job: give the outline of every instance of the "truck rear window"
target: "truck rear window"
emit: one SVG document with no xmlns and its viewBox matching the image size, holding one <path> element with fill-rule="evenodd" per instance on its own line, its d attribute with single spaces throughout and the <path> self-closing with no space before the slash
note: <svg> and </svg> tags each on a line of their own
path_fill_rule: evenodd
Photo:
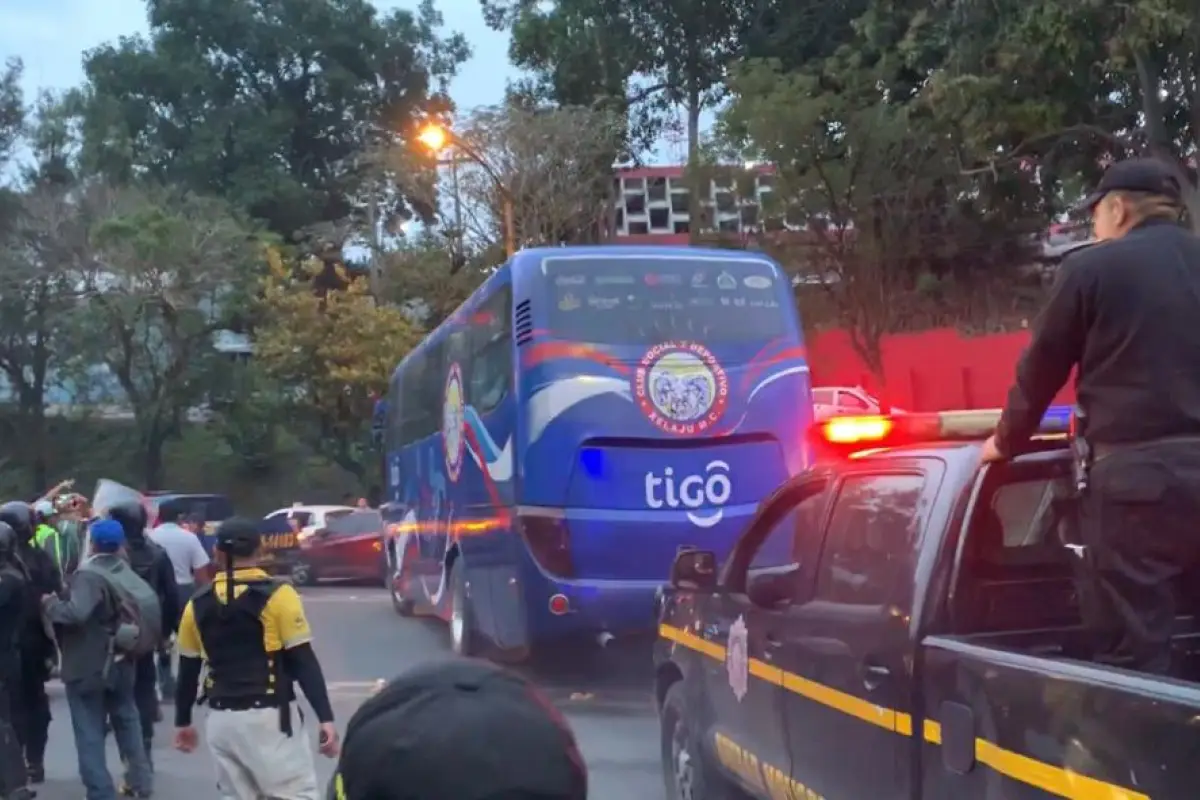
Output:
<svg viewBox="0 0 1200 800">
<path fill-rule="evenodd" d="M 1071 563 L 1072 554 L 1064 545 L 1063 531 L 1070 518 L 1064 503 L 1071 489 L 1070 463 L 1065 460 L 1015 463 L 990 467 L 969 523 L 957 580 L 956 608 L 960 629 L 970 632 L 992 632 L 1076 625 L 1080 619 Z"/>
</svg>

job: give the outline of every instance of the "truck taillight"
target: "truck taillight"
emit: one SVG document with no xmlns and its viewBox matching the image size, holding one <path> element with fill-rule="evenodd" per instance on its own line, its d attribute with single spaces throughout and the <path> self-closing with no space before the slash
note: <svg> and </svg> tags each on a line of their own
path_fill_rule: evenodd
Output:
<svg viewBox="0 0 1200 800">
<path fill-rule="evenodd" d="M 531 555 L 541 568 L 553 577 L 564 578 L 574 577 L 575 571 L 571 553 L 569 527 L 561 512 L 556 513 L 551 510 L 538 509 L 531 511 L 519 511 L 517 517 L 517 528 L 529 548 Z"/>
</svg>

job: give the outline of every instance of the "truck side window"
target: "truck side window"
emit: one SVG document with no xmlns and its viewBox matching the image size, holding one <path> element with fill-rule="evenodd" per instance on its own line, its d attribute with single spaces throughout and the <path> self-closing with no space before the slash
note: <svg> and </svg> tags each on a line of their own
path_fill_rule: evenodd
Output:
<svg viewBox="0 0 1200 800">
<path fill-rule="evenodd" d="M 774 525 L 751 560 L 750 570 L 787 566 L 806 562 L 811 566 L 820 545 L 820 514 L 824 506 L 827 495 L 823 491 L 807 496 L 798 503 Z"/>
<path fill-rule="evenodd" d="M 919 474 L 855 474 L 844 479 L 837 493 L 827 530 L 817 578 L 816 599 L 828 602 L 859 605 L 889 605 L 901 596 L 904 583 L 911 581 L 911 557 L 920 529 L 923 476 Z"/>
</svg>

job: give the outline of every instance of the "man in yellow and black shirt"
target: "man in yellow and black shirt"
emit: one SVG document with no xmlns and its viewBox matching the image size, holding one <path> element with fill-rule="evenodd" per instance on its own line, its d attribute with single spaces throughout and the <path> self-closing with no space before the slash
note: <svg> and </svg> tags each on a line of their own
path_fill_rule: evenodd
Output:
<svg viewBox="0 0 1200 800">
<path fill-rule="evenodd" d="M 318 800 L 319 794 L 311 750 L 299 716 L 293 714 L 293 683 L 299 683 L 319 721 L 321 753 L 331 757 L 338 753 L 338 739 L 323 674 L 311 644 L 312 636 L 299 595 L 291 585 L 276 583 L 258 567 L 260 536 L 256 522 L 235 518 L 223 521 L 216 531 L 216 561 L 219 571 L 212 584 L 199 590 L 188 603 L 180 623 L 177 640 L 180 659 L 176 695 L 176 748 L 189 753 L 197 746 L 197 734 L 191 722 L 203 662 L 209 665 L 203 694 L 211 709 L 206 722 L 206 739 L 216 761 L 223 792 L 243 800 L 271 797 L 280 800 Z"/>
</svg>

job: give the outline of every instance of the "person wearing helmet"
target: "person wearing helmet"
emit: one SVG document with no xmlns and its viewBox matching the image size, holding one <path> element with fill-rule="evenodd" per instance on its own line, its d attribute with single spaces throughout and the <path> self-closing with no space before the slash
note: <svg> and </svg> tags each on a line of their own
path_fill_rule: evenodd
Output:
<svg viewBox="0 0 1200 800">
<path fill-rule="evenodd" d="M 49 627 L 40 613 L 33 611 L 27 615 L 22 628 L 20 654 L 20 676 L 14 712 L 17 733 L 24 750 L 30 781 L 34 783 L 44 783 L 44 760 L 51 717 L 50 705 L 45 686 L 57 661 L 57 648 Z M 35 516 L 32 508 L 24 502 L 13 501 L 0 505 L 0 521 L 11 527 L 17 536 L 17 556 L 26 568 L 29 578 L 26 589 L 31 609 L 40 609 L 42 596 L 59 594 L 62 589 L 61 575 L 52 558 L 35 544 Z"/>
<path fill-rule="evenodd" d="M 151 587 L 159 599 L 163 628 L 161 641 L 167 641 L 175 631 L 179 617 L 179 596 L 174 570 L 167 552 L 147 536 L 146 528 L 148 517 L 145 507 L 139 502 L 117 503 L 107 511 L 107 517 L 121 525 L 125 538 L 125 551 L 129 562 L 135 573 Z M 158 696 L 157 653 L 140 656 L 135 666 L 135 695 L 141 720 L 141 728 L 147 756 L 151 756 L 154 725 L 161 717 Z"/>
<path fill-rule="evenodd" d="M 293 714 L 294 683 L 298 683 L 318 719 L 321 752 L 330 757 L 337 755 L 338 741 L 330 701 L 300 596 L 291 585 L 275 582 L 260 567 L 260 535 L 257 522 L 232 517 L 217 527 L 215 560 L 219 570 L 212 583 L 198 589 L 184 610 L 176 643 L 180 658 L 175 699 L 176 749 L 192 753 L 199 743 L 191 714 L 197 698 L 202 662 L 208 666 L 205 694 L 210 709 L 206 722 L 206 741 L 216 762 L 222 794 L 244 800 L 271 797 L 280 800 L 318 800 L 317 778 L 302 715 Z"/>
<path fill-rule="evenodd" d="M 28 787 L 28 778 L 23 751 L 15 730 L 13 713 L 20 684 L 20 642 L 24 621 L 30 610 L 27 586 L 29 577 L 17 555 L 19 544 L 18 536 L 11 526 L 0 522 L 0 796 L 6 800 L 23 800 L 33 796 Z"/>
</svg>

